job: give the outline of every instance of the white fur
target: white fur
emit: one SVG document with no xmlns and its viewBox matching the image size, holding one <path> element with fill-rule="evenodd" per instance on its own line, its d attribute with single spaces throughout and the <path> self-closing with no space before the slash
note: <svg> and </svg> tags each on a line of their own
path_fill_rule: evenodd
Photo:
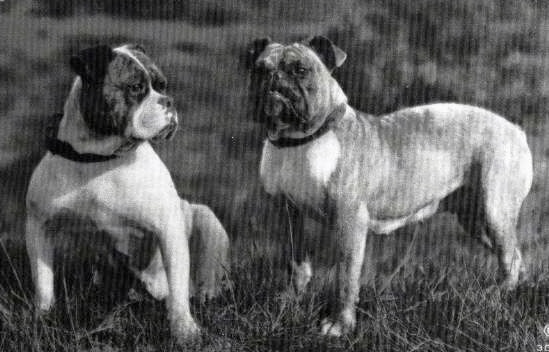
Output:
<svg viewBox="0 0 549 352">
<path fill-rule="evenodd" d="M 146 72 L 147 72 L 147 69 L 145 67 L 137 58 L 128 48 L 126 45 L 124 45 L 113 49 L 113 51 L 117 52 L 118 53 L 129 57 L 134 61 Z"/>
<path fill-rule="evenodd" d="M 437 210 L 439 202 L 434 202 L 421 209 L 414 213 L 400 218 L 385 220 L 381 220 L 370 218 L 368 226 L 374 233 L 379 234 L 389 234 L 403 226 L 407 224 L 417 222 L 427 218 L 433 215 Z"/>
<path fill-rule="evenodd" d="M 167 169 L 149 144 L 143 142 L 130 155 L 107 162 L 87 164 L 76 163 L 51 154 L 46 155 L 35 170 L 30 182 L 27 198 L 28 217 L 26 239 L 36 291 L 36 301 L 38 309 L 47 310 L 53 305 L 53 266 L 52 254 L 58 234 L 47 234 L 44 225 L 46 221 L 68 210 L 74 218 L 92 219 L 99 230 L 106 230 L 115 242 L 115 248 L 127 253 L 129 237 L 137 230 L 131 223 L 136 223 L 155 232 L 167 267 L 169 292 L 167 303 L 173 333 L 180 341 L 197 332 L 198 328 L 190 313 L 188 300 L 189 286 L 189 256 L 186 230 L 188 226 L 181 210 L 180 200 Z M 151 275 L 165 275 L 164 270 L 153 270 L 149 268 L 144 271 L 143 278 L 158 298 L 167 295 L 163 277 L 151 277 Z"/>
<path fill-rule="evenodd" d="M 489 226 L 498 250 L 500 268 L 504 274 L 504 286 L 511 289 L 517 284 L 521 263 L 520 251 L 517 245 L 516 228 L 520 207 L 530 188 L 532 177 L 532 158 L 523 131 L 500 116 L 480 108 L 456 104 L 434 104 L 402 110 L 382 117 L 358 115 L 350 109 L 336 125 L 335 132 L 298 147 L 278 149 L 268 142 L 264 145 L 259 175 L 268 193 L 285 195 L 301 210 L 323 207 L 326 200 L 332 203 L 326 205 L 333 211 L 333 225 L 337 232 L 333 234 L 339 248 L 337 261 L 338 271 L 337 280 L 340 309 L 321 322 L 321 334 L 339 336 L 353 330 L 356 322 L 356 304 L 359 299 L 361 268 L 364 261 L 368 229 L 380 233 L 388 233 L 408 223 L 419 221 L 433 214 L 441 201 L 460 186 L 482 186 L 483 199 L 479 199 L 486 216 L 484 226 Z M 328 90 L 318 89 L 316 93 L 308 97 L 323 105 L 326 111 L 346 101 L 345 95 L 338 84 L 320 60 L 319 56 L 304 44 L 297 43 L 286 46 L 271 43 L 257 59 L 266 63 L 268 69 L 280 69 L 279 64 L 286 55 L 298 54 L 316 61 L 315 73 Z M 290 131 L 277 134 L 287 138 L 302 138 L 301 131 Z M 478 175 L 474 172 L 479 165 L 482 172 Z M 319 125 L 325 122 L 318 118 Z"/>
<path fill-rule="evenodd" d="M 199 330 L 189 310 L 190 264 L 188 242 L 193 221 L 192 211 L 182 211 L 182 202 L 176 190 L 168 170 L 148 142 L 143 142 L 133 149 L 110 161 L 95 163 L 81 163 L 68 160 L 58 155 L 47 153 L 33 172 L 27 194 L 26 242 L 35 289 L 36 309 L 48 311 L 54 303 L 53 251 L 65 242 L 61 233 L 49 233 L 46 225 L 48 221 L 60 216 L 69 216 L 71 220 L 93 221 L 98 230 L 103 230 L 110 235 L 116 249 L 129 255 L 131 241 L 140 241 L 139 231 L 151 232 L 157 238 L 160 248 L 147 268 L 139 276 L 153 295 L 158 298 L 167 297 L 167 307 L 172 333 L 181 342 L 197 334 Z M 66 102 L 57 137 L 70 144 L 77 152 L 109 155 L 115 153 L 125 142 L 127 136 L 96 136 L 87 126 L 81 114 L 78 99 L 82 84 L 77 76 Z M 137 136 L 144 138 L 151 136 L 152 131 L 159 131 L 175 117 L 157 103 L 161 95 L 153 91 L 137 110 L 138 121 L 135 125 L 146 125 L 146 133 Z M 74 232 L 88 233 L 84 229 L 72 228 Z M 206 248 L 209 256 L 216 250 Z M 159 121 L 148 120 L 149 116 Z"/>
<path fill-rule="evenodd" d="M 132 130 L 126 133 L 138 139 L 150 139 L 156 135 L 172 121 L 177 122 L 177 114 L 169 111 L 157 101 L 164 96 L 163 95 L 155 91 L 151 87 L 149 93 L 133 114 L 131 124 L 128 128 Z"/>
<path fill-rule="evenodd" d="M 258 62 L 260 60 L 265 60 L 265 63 L 268 68 L 274 68 L 276 64 L 280 58 L 283 52 L 283 46 L 279 44 L 275 43 L 268 45 L 262 53 L 258 58 Z"/>
<path fill-rule="evenodd" d="M 311 279 L 313 274 L 312 267 L 310 260 L 306 260 L 301 263 L 297 263 L 294 261 L 292 261 L 292 271 L 295 279 L 293 279 L 297 293 L 303 293 Z"/>
<path fill-rule="evenodd" d="M 341 146 L 334 133 L 331 131 L 311 142 L 301 146 L 288 148 L 278 148 L 266 141 L 263 150 L 260 169 L 260 175 L 266 191 L 270 194 L 284 194 L 300 204 L 306 204 L 320 207 L 323 200 L 321 190 L 326 187 L 333 173 L 336 169 L 340 158 Z"/>
</svg>

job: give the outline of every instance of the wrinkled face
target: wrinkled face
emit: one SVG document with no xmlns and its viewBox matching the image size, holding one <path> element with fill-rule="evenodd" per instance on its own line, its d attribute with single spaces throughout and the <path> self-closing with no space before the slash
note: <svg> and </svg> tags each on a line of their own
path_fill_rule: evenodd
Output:
<svg viewBox="0 0 549 352">
<path fill-rule="evenodd" d="M 255 61 L 252 68 L 252 84 L 251 89 L 254 95 L 255 113 L 267 126 L 269 139 L 274 140 L 283 137 L 291 137 L 296 138 L 309 135 L 322 123 L 324 118 L 330 113 L 333 103 L 332 84 L 335 83 L 329 71 L 315 52 L 306 45 L 299 43 L 288 45 L 273 43 L 267 45 Z"/>
<path fill-rule="evenodd" d="M 79 101 L 82 116 L 91 130 L 100 135 L 117 135 L 137 139 L 166 139 L 173 135 L 177 126 L 177 113 L 174 107 L 172 98 L 165 94 L 167 82 L 165 77 L 149 58 L 138 48 L 127 45 L 113 49 L 102 47 L 103 50 L 92 48 L 70 61 L 73 68 L 82 78 L 82 88 Z"/>
</svg>

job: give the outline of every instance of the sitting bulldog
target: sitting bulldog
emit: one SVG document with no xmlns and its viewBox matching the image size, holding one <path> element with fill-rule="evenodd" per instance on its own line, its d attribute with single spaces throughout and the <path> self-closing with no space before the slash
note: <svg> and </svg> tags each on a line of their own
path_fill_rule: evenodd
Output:
<svg viewBox="0 0 549 352">
<path fill-rule="evenodd" d="M 37 311 L 48 311 L 54 303 L 54 254 L 56 250 L 75 251 L 77 246 L 89 246 L 106 252 L 113 248 L 127 257 L 131 269 L 155 298 L 165 298 L 172 333 L 180 343 L 198 335 L 199 329 L 189 310 L 190 270 L 192 264 L 197 295 L 209 297 L 216 294 L 222 274 L 227 269 L 228 239 L 225 231 L 209 207 L 189 203 L 179 197 L 169 171 L 148 142 L 168 139 L 174 134 L 178 121 L 172 98 L 166 94 L 166 78 L 139 46 L 126 45 L 115 48 L 100 46 L 83 50 L 70 60 L 71 67 L 77 75 L 65 104 L 63 116 L 56 135 L 47 139 L 48 151 L 34 171 L 28 188 L 27 201 L 26 242 L 35 289 Z M 189 239 L 196 251 L 189 254 Z"/>
</svg>

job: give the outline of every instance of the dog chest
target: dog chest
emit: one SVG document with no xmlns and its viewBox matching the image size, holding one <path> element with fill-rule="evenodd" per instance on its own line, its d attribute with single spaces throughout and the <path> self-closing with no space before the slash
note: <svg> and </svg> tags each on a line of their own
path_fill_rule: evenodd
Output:
<svg viewBox="0 0 549 352">
<path fill-rule="evenodd" d="M 140 238 L 143 230 L 155 230 L 163 228 L 162 215 L 171 212 L 172 208 L 179 207 L 179 198 L 168 171 L 149 145 L 143 144 L 137 148 L 133 157 L 102 163 L 80 164 L 48 154 L 41 162 L 32 176 L 27 197 L 27 203 L 31 212 L 44 221 L 55 219 L 57 224 L 62 224 L 61 219 L 67 219 L 69 224 L 81 224 L 80 218 L 92 220 L 95 228 L 108 232 L 120 247 L 128 247 L 124 244 L 130 232 Z M 68 209 L 72 215 L 70 217 L 62 216 Z"/>
<path fill-rule="evenodd" d="M 283 194 L 287 196 L 297 203 L 315 206 L 320 205 L 324 197 L 324 190 L 337 167 L 340 156 L 341 146 L 333 132 L 329 132 L 323 136 L 311 142 L 301 146 L 285 148 L 278 148 L 267 141 L 264 145 L 260 169 L 260 176 L 266 192 L 272 195 Z"/>
</svg>

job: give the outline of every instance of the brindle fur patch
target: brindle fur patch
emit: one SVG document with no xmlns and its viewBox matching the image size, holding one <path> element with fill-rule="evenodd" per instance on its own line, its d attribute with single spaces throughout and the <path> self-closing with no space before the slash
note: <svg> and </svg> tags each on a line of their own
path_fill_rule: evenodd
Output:
<svg viewBox="0 0 549 352">
<path fill-rule="evenodd" d="M 45 226 L 47 235 L 55 244 L 58 253 L 62 253 L 65 257 L 70 253 L 74 258 L 83 257 L 93 258 L 92 257 L 107 255 L 123 250 L 124 253 L 120 253 L 125 260 L 126 264 L 138 270 L 143 270 L 150 261 L 154 252 L 158 246 L 158 241 L 154 231 L 146 228 L 134 221 L 125 218 L 122 222 L 126 225 L 129 238 L 124 241 L 120 248 L 117 248 L 116 240 L 117 234 L 114 235 L 105 230 L 100 229 L 92 218 L 80 215 L 73 211 L 65 209 L 46 221 Z"/>
</svg>

